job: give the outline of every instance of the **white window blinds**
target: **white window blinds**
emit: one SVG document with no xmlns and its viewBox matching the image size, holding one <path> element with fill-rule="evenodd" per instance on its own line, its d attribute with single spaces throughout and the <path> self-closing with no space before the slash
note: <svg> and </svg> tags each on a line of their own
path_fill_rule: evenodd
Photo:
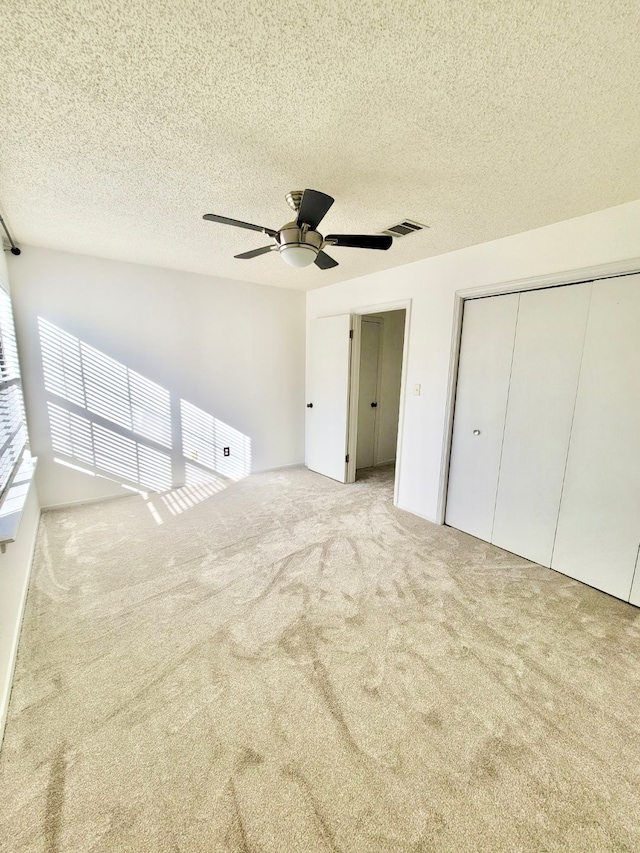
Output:
<svg viewBox="0 0 640 853">
<path fill-rule="evenodd" d="M 0 498 L 3 496 L 27 441 L 27 434 L 19 364 L 11 302 L 9 294 L 0 286 Z"/>
</svg>

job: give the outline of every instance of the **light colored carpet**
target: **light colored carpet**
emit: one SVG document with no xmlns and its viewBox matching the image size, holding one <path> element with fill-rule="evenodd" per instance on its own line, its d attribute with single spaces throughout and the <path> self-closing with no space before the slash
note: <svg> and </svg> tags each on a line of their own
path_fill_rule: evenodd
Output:
<svg viewBox="0 0 640 853">
<path fill-rule="evenodd" d="M 392 508 L 390 470 L 370 474 L 352 487 L 341 486 L 300 468 L 254 476 L 202 501 L 184 491 L 150 507 L 140 496 L 43 515 L 0 770 L 0 843 L 5 851 L 271 852 L 501 851 L 639 851 L 640 842 L 640 612 L 628 605 L 451 529 L 436 526 Z"/>
</svg>

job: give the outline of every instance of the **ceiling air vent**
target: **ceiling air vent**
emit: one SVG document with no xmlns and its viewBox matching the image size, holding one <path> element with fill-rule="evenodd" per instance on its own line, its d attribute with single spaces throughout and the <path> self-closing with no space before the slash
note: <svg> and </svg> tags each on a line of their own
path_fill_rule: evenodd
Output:
<svg viewBox="0 0 640 853">
<path fill-rule="evenodd" d="M 394 238 L 404 237 L 415 232 L 427 229 L 429 226 L 424 225 L 412 220 L 406 219 L 397 224 L 393 225 L 381 232 Z"/>
</svg>

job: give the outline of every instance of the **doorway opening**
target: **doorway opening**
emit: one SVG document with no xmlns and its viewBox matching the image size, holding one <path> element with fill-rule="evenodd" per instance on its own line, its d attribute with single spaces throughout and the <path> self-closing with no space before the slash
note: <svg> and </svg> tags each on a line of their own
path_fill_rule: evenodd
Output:
<svg viewBox="0 0 640 853">
<path fill-rule="evenodd" d="M 355 427 L 355 480 L 367 479 L 373 476 L 386 478 L 393 485 L 397 451 L 406 315 L 406 308 L 361 315 L 360 322 L 357 393 L 354 402 L 356 420 Z"/>
<path fill-rule="evenodd" d="M 382 474 L 387 465 L 387 480 L 393 484 L 393 503 L 398 506 L 401 472 L 402 426 L 406 384 L 411 300 L 388 304 L 367 306 L 356 312 L 310 319 L 308 327 L 305 438 L 305 462 L 309 469 L 341 483 L 354 483 L 357 479 Z M 414 385 L 414 394 L 420 394 L 420 385 Z M 362 347 L 362 328 L 365 335 Z"/>
</svg>

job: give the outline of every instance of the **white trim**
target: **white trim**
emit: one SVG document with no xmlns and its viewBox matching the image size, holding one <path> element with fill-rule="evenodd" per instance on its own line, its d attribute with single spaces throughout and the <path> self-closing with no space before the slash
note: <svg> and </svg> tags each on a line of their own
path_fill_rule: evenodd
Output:
<svg viewBox="0 0 640 853">
<path fill-rule="evenodd" d="M 39 506 L 28 562 L 28 568 L 26 572 L 23 586 L 20 597 L 19 611 L 11 647 L 9 668 L 7 672 L 7 681 L 3 691 L 4 695 L 0 696 L 0 750 L 2 746 L 9 709 L 19 645 L 27 599 L 29 591 L 34 559 L 37 542 L 42 511 Z"/>
<path fill-rule="evenodd" d="M 255 475 L 267 473 L 301 467 L 302 468 L 306 468 L 304 461 L 299 461 L 301 462 L 288 463 L 284 465 L 275 466 L 253 470 L 246 476 L 237 480 L 229 481 L 232 482 L 241 482 L 248 477 Z"/>
<path fill-rule="evenodd" d="M 410 337 L 412 300 L 408 299 L 402 305 L 396 304 L 395 308 L 384 310 L 405 310 L 405 319 L 401 376 L 400 399 L 395 466 L 394 491 L 393 504 L 398 507 L 400 478 L 400 472 L 402 461 L 402 442 L 404 431 L 404 426 L 408 380 L 409 335 Z"/>
<path fill-rule="evenodd" d="M 519 292 L 548 287 L 560 286 L 636 273 L 640 272 L 640 258 L 629 259 L 600 265 L 533 277 L 489 284 L 470 288 L 457 290 L 455 296 L 465 299 Z"/>
<path fill-rule="evenodd" d="M 35 484 L 35 475 L 37 463 L 37 457 L 32 457 L 25 445 L 17 462 L 0 499 L 0 510 L 9 498 L 13 498 L 14 503 L 19 503 L 20 507 L 0 519 L 0 553 L 5 553 L 7 545 L 15 543 L 18 537 L 25 507 L 31 491 Z M 26 482 L 27 488 L 25 493 L 15 497 L 11 494 L 14 486 L 23 486 Z"/>
<path fill-rule="evenodd" d="M 441 458 L 439 488 L 435 522 L 442 525 L 445 519 L 450 460 L 453 430 L 453 423 L 457 385 L 463 314 L 464 299 L 457 292 L 455 296 L 450 353 L 449 373 L 447 383 L 447 393 L 445 409 L 445 427 Z"/>
<path fill-rule="evenodd" d="M 456 390 L 462 328 L 464 302 L 469 299 L 527 291 L 549 287 L 562 286 L 638 273 L 640 273 L 640 257 L 562 272 L 456 290 L 452 326 L 450 363 L 445 412 L 445 426 L 441 460 L 437 510 L 435 523 L 444 524 L 446 504 Z"/>
<path fill-rule="evenodd" d="M 433 518 L 425 514 L 414 509 L 411 509 L 405 506 L 398 503 L 394 503 L 395 507 L 414 516 L 416 516 L 429 522 L 435 524 L 439 523 Z"/>
<path fill-rule="evenodd" d="M 355 309 L 351 312 L 355 315 L 377 314 L 396 310 L 409 309 L 413 299 L 406 299 L 393 302 L 369 305 Z"/>
<path fill-rule="evenodd" d="M 137 489 L 124 494 L 108 495 L 42 506 L 41 509 L 42 512 L 76 507 L 109 501 L 124 499 L 138 496 L 163 494 L 183 488 L 188 484 L 184 483 L 181 485 L 172 486 L 168 489 Z M 243 480 L 250 476 L 282 470 L 290 469 L 298 467 L 306 468 L 305 461 L 300 461 L 280 466 L 277 466 L 254 470 L 238 480 L 227 478 L 230 485 Z M 219 475 L 223 477 L 226 475 Z"/>
<path fill-rule="evenodd" d="M 398 501 L 400 477 L 400 468 L 402 460 L 402 439 L 404 427 L 407 381 L 407 376 L 412 298 L 392 302 L 382 303 L 357 308 L 352 311 L 354 335 L 352 354 L 358 353 L 357 361 L 359 366 L 360 324 L 362 315 L 382 313 L 390 311 L 405 310 L 405 321 L 403 347 L 399 414 L 398 425 L 398 435 L 396 449 L 396 466 L 394 482 L 394 505 L 398 507 Z M 351 445 L 351 438 L 353 427 L 350 419 L 349 426 L 349 455 L 350 461 L 347 467 L 347 483 L 355 482 L 355 453 L 352 454 Z M 352 377 L 351 393 L 353 393 L 354 383 Z M 350 478 L 353 461 L 353 479 Z M 356 393 L 357 400 L 358 385 L 355 385 Z M 359 375 L 356 381 L 359 385 Z"/>
<path fill-rule="evenodd" d="M 105 501 L 117 500 L 131 497 L 140 496 L 140 491 L 132 491 L 127 493 L 112 495 L 108 495 L 65 502 L 54 504 L 44 505 L 40 508 L 42 512 L 51 511 L 98 503 Z M 151 494 L 158 494 L 157 490 L 150 490 L 146 493 Z"/>
</svg>

